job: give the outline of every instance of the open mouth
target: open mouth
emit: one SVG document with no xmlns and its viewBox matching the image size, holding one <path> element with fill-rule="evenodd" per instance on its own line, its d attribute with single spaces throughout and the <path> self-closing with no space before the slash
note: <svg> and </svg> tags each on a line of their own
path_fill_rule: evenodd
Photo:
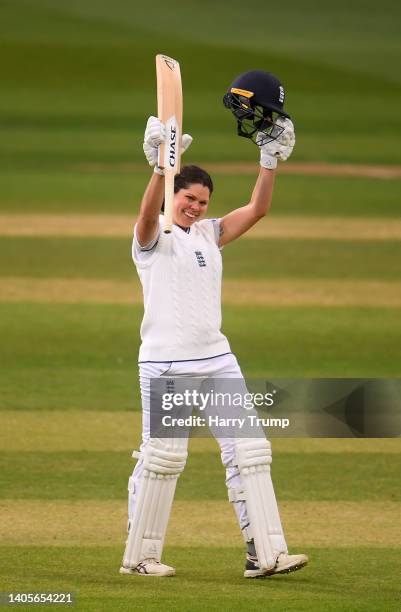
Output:
<svg viewBox="0 0 401 612">
<path fill-rule="evenodd" d="M 198 217 L 199 215 L 200 214 L 196 214 L 187 210 L 184 210 L 183 213 L 186 216 L 191 219 L 194 219 Z"/>
</svg>

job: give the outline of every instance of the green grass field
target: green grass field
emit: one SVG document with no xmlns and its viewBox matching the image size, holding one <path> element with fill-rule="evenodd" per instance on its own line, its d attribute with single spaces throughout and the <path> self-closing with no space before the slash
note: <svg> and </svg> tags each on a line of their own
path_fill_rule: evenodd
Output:
<svg viewBox="0 0 401 612">
<path fill-rule="evenodd" d="M 257 175 L 257 149 L 235 135 L 234 121 L 220 102 L 227 87 L 240 72 L 260 67 L 278 74 L 287 88 L 287 107 L 296 124 L 297 144 L 291 162 L 381 165 L 397 169 L 401 163 L 399 143 L 401 88 L 399 76 L 400 6 L 394 0 L 345 2 L 287 1 L 284 6 L 256 0 L 247 8 L 242 2 L 154 2 L 148 6 L 124 0 L 58 0 L 4 0 L 0 2 L 0 185 L 0 515 L 0 591 L 74 591 L 77 610 L 205 610 L 225 611 L 269 608 L 281 611 L 399 611 L 400 503 L 399 485 L 401 446 L 398 439 L 273 439 L 273 476 L 290 551 L 308 553 L 311 564 L 301 572 L 260 581 L 243 580 L 244 548 L 232 509 L 228 503 L 217 446 L 211 439 L 192 439 L 190 458 L 179 483 L 166 543 L 165 560 L 178 568 L 176 578 L 155 581 L 118 575 L 125 540 L 127 479 L 133 465 L 130 455 L 140 440 L 140 404 L 136 363 L 142 307 L 137 301 L 138 281 L 131 259 L 129 235 L 66 234 L 50 228 L 48 214 L 62 219 L 67 229 L 74 219 L 86 227 L 102 215 L 135 215 L 150 172 L 143 161 L 142 138 L 147 115 L 156 113 L 154 54 L 164 52 L 180 59 L 184 86 L 184 128 L 195 137 L 186 161 L 203 164 L 254 162 Z M 286 227 L 297 226 L 300 218 L 318 228 L 315 234 L 246 238 L 223 249 L 228 291 L 223 310 L 223 327 L 247 377 L 401 377 L 401 240 L 396 231 L 400 216 L 400 178 L 283 174 L 277 178 L 271 218 Z M 216 168 L 210 216 L 217 217 L 248 201 L 255 178 L 244 171 Z M 301 287 L 312 287 L 318 297 L 308 304 L 299 297 Z M 329 232 L 339 220 L 345 232 L 352 222 L 354 237 Z M 240 303 L 234 300 L 253 283 L 256 293 Z M 10 226 L 28 230 L 33 217 L 41 230 L 22 235 Z M 132 303 L 118 292 L 132 283 Z M 265 296 L 264 281 L 281 290 Z M 364 236 L 368 223 L 382 234 Z M 49 609 L 21 605 L 20 609 Z"/>
</svg>

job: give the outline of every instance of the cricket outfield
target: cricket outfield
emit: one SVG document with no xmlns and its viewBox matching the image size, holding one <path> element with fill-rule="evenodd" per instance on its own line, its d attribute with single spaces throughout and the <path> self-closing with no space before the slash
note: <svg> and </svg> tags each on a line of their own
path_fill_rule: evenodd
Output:
<svg viewBox="0 0 401 612">
<path fill-rule="evenodd" d="M 130 256 L 130 235 L 149 171 L 142 159 L 142 138 L 147 116 L 156 111 L 154 55 L 162 51 L 180 59 L 184 90 L 184 127 L 195 139 L 183 161 L 209 166 L 216 183 L 209 214 L 217 217 L 248 200 L 257 167 L 257 151 L 252 144 L 236 137 L 233 121 L 220 102 L 229 81 L 243 70 L 260 66 L 280 75 L 288 90 L 287 104 L 296 124 L 297 144 L 288 169 L 278 176 L 271 214 L 248 236 L 224 248 L 223 327 L 247 377 L 401 377 L 401 265 L 399 109 L 401 88 L 397 75 L 399 6 L 395 2 L 311 3 L 303 9 L 293 0 L 283 9 L 255 1 L 254 18 L 244 17 L 241 2 L 220 3 L 175 3 L 173 12 L 156 0 L 151 22 L 147 11 L 122 0 L 103 2 L 19 0 L 2 4 L 0 63 L 4 64 L 0 105 L 1 150 L 0 259 L 0 465 L 0 591 L 74 591 L 77 610 L 243 610 L 273 607 L 277 610 L 399 610 L 401 444 L 399 439 L 273 439 L 273 476 L 290 551 L 308 553 L 311 563 L 299 573 L 257 581 L 243 580 L 243 543 L 225 490 L 224 475 L 214 440 L 192 439 L 188 464 L 179 481 L 165 549 L 165 561 L 177 567 L 177 577 L 152 581 L 118 574 L 125 539 L 127 479 L 133 464 L 130 454 L 140 441 L 140 411 L 136 361 L 142 312 L 140 287 Z M 206 28 L 205 11 L 214 15 L 206 31 L 187 29 L 194 19 Z"/>
</svg>

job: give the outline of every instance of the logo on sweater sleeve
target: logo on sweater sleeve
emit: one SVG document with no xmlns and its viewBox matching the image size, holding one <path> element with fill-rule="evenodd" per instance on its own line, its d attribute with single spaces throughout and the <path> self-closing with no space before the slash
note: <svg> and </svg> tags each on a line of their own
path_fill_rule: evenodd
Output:
<svg viewBox="0 0 401 612">
<path fill-rule="evenodd" d="M 196 258 L 198 263 L 199 267 L 206 267 L 206 262 L 204 257 L 201 251 L 195 251 Z"/>
</svg>

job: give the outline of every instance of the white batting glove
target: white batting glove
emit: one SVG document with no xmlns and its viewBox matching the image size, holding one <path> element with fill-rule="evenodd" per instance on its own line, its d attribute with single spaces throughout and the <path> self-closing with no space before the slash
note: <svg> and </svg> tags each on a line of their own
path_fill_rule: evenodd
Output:
<svg viewBox="0 0 401 612">
<path fill-rule="evenodd" d="M 277 160 L 286 161 L 290 156 L 295 145 L 295 131 L 293 123 L 289 118 L 279 117 L 275 123 L 280 127 L 284 127 L 283 131 L 278 138 L 265 144 L 260 147 L 260 163 L 263 168 L 273 169 L 277 167 Z"/>
<path fill-rule="evenodd" d="M 150 166 L 154 167 L 154 172 L 164 176 L 164 170 L 157 165 L 158 159 L 158 146 L 165 141 L 165 126 L 159 119 L 153 116 L 150 116 L 147 122 L 144 136 L 143 149 L 147 160 Z M 185 152 L 192 142 L 192 137 L 188 134 L 183 134 L 181 142 L 181 153 Z"/>
<path fill-rule="evenodd" d="M 158 147 L 165 139 L 165 126 L 159 119 L 151 115 L 148 119 L 144 136 L 143 149 L 147 160 L 150 166 L 154 167 L 154 171 L 160 174 L 163 174 L 162 169 L 158 168 L 157 164 L 158 158 Z"/>
<path fill-rule="evenodd" d="M 189 134 L 184 134 L 182 135 L 181 144 L 181 154 L 182 154 L 188 149 L 191 144 L 193 140 L 193 137 Z"/>
</svg>

